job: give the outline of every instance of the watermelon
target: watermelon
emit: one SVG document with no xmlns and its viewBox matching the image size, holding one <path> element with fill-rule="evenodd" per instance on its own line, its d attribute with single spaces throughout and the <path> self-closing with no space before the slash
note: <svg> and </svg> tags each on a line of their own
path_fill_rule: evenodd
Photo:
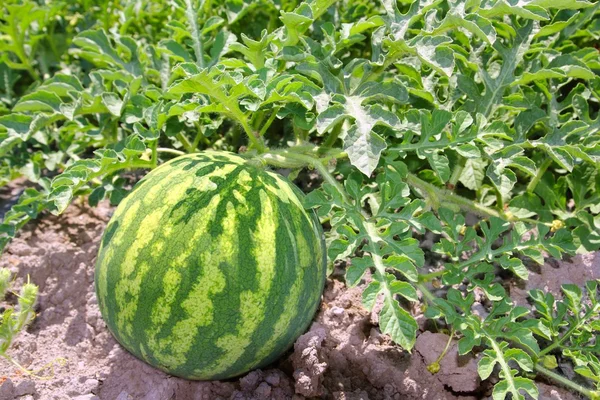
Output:
<svg viewBox="0 0 600 400">
<path fill-rule="evenodd" d="M 301 192 L 285 178 L 264 169 L 233 153 L 208 151 L 179 157 L 149 172 L 119 205 L 107 226 L 102 239 L 96 265 L 95 288 L 102 317 L 117 341 L 138 358 L 173 375 L 196 380 L 226 379 L 266 365 L 280 357 L 307 328 L 320 302 L 326 274 L 326 256 L 323 232 L 314 213 L 303 209 Z"/>
</svg>

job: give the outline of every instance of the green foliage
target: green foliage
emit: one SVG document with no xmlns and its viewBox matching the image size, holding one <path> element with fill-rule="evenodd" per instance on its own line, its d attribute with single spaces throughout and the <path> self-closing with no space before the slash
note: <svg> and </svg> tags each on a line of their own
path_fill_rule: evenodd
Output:
<svg viewBox="0 0 600 400">
<path fill-rule="evenodd" d="M 563 299 L 558 302 L 551 293 L 544 293 L 540 290 L 532 290 L 530 293 L 539 321 L 535 330 L 535 334 L 551 343 L 547 348 L 540 352 L 541 357 L 556 349 L 561 350 L 563 355 L 573 361 L 575 372 L 593 382 L 597 391 L 600 391 L 600 363 L 598 357 L 600 345 L 596 339 L 597 333 L 600 328 L 600 302 L 598 296 L 599 281 L 588 281 L 585 286 L 587 297 L 577 285 L 568 284 L 562 285 Z"/>
<path fill-rule="evenodd" d="M 347 285 L 364 284 L 363 303 L 370 309 L 381 298 L 380 328 L 408 351 L 414 344 L 418 326 L 405 304 L 419 301 L 419 292 L 428 303 L 427 316 L 453 326 L 461 353 L 481 351 L 480 377 L 499 374 L 494 399 L 537 397 L 533 376 L 541 373 L 589 397 L 598 397 L 599 349 L 594 337 L 598 330 L 597 283 L 588 283 L 585 297 L 579 288 L 565 284 L 562 297 L 536 290 L 531 293 L 532 307 L 514 306 L 500 278 L 528 279 L 530 261 L 543 266 L 546 258 L 600 250 L 600 57 L 596 47 L 600 3 L 582 0 L 530 0 L 517 3 L 503 0 L 417 0 L 413 1 L 313 0 L 208 1 L 196 0 L 119 2 L 56 1 L 49 5 L 11 0 L 0 5 L 0 185 L 23 175 L 36 186 L 25 191 L 0 224 L 0 248 L 4 247 L 27 221 L 48 211 L 60 214 L 76 196 L 87 195 L 92 206 L 107 198 L 115 205 L 126 194 L 122 172 L 134 168 L 152 168 L 176 155 L 211 148 L 243 152 L 256 163 L 292 169 L 295 177 L 304 166 L 316 169 L 326 182 L 308 194 L 307 202 L 330 228 L 327 234 L 329 262 L 345 263 Z M 555 373 L 556 357 L 571 360 L 581 379 L 574 383 Z M 476 293 L 482 293 L 488 305 L 484 317 L 472 312 Z M 428 233 L 434 237 L 433 251 L 426 255 L 418 242 Z M 427 271 L 430 253 L 441 259 L 440 269 Z M 439 289 L 434 296 L 428 285 L 432 280 Z M 479 218 L 469 224 L 468 213 Z"/>
</svg>

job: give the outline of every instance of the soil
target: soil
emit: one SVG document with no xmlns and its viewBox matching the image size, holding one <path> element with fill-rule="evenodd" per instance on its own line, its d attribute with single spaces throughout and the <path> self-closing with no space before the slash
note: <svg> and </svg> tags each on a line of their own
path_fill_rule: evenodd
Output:
<svg viewBox="0 0 600 400">
<path fill-rule="evenodd" d="M 61 217 L 47 216 L 27 226 L 0 259 L 0 266 L 9 267 L 17 276 L 17 287 L 29 276 L 40 288 L 37 318 L 15 341 L 8 354 L 38 377 L 27 375 L 5 360 L 0 358 L 0 400 L 63 399 L 89 400 L 93 399 L 144 400 L 189 399 L 298 399 L 309 398 L 341 399 L 429 399 L 436 400 L 491 398 L 491 383 L 477 378 L 477 356 L 458 356 L 455 341 L 441 363 L 441 371 L 434 375 L 427 370 L 427 365 L 436 360 L 449 339 L 442 333 L 421 332 L 411 355 L 394 344 L 378 330 L 376 313 L 365 310 L 361 305 L 361 286 L 348 289 L 343 283 L 337 270 L 328 281 L 320 309 L 309 331 L 300 337 L 288 354 L 275 364 L 233 380 L 218 382 L 192 382 L 170 376 L 147 365 L 132 356 L 117 344 L 101 319 L 93 289 L 94 265 L 100 237 L 113 209 L 105 203 L 95 208 L 75 203 Z M 584 270 L 587 278 L 600 278 L 600 254 L 576 257 L 569 262 L 558 262 L 558 268 L 548 266 L 539 274 L 533 273 L 531 282 L 553 291 L 557 290 L 556 282 L 565 279 L 581 280 Z M 539 382 L 542 399 L 577 399 L 565 390 Z M 423 328 L 424 319 L 417 304 L 413 313 Z M 515 292 L 523 292 L 529 288 L 514 287 Z"/>
</svg>

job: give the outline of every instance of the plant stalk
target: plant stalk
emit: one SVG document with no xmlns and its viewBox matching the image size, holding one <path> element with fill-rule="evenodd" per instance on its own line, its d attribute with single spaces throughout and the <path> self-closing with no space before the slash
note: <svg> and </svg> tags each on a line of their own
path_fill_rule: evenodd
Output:
<svg viewBox="0 0 600 400">
<path fill-rule="evenodd" d="M 428 282 L 433 279 L 437 278 L 443 275 L 447 270 L 444 267 L 444 269 L 425 274 L 419 274 L 418 278 L 419 282 Z"/>
<path fill-rule="evenodd" d="M 193 153 L 194 151 L 194 149 L 186 136 L 182 133 L 177 133 L 176 136 L 177 139 L 181 142 L 187 153 Z"/>
<path fill-rule="evenodd" d="M 538 183 L 539 183 L 547 169 L 552 163 L 554 161 L 549 157 L 544 160 L 544 161 L 540 167 L 539 167 L 537 172 L 533 179 L 528 184 L 526 189 L 527 193 L 533 193 Z"/>
<path fill-rule="evenodd" d="M 548 377 L 562 385 L 574 390 L 591 399 L 600 399 L 600 391 L 593 391 L 586 388 L 548 369 L 539 364 L 535 364 L 534 368 L 539 373 Z"/>
<path fill-rule="evenodd" d="M 321 154 L 328 150 L 328 149 L 332 148 L 341 133 L 342 123 L 338 123 L 333 129 L 323 144 L 319 149 L 319 153 Z"/>
<path fill-rule="evenodd" d="M 511 368 L 504 357 L 502 351 L 500 347 L 493 337 L 487 337 L 488 341 L 495 352 L 497 356 L 497 360 L 503 372 L 504 378 L 509 383 L 509 387 L 515 387 L 514 379 L 511 372 Z M 517 392 L 511 391 L 511 393 L 514 399 L 519 399 L 519 394 L 517 390 Z"/>
<path fill-rule="evenodd" d="M 166 153 L 173 154 L 178 156 L 185 155 L 186 153 L 175 149 L 165 148 L 158 148 L 155 150 L 159 153 Z"/>
<path fill-rule="evenodd" d="M 274 110 L 273 111 L 270 117 L 267 121 L 262 127 L 260 131 L 258 136 L 262 138 L 275 119 L 279 110 L 279 108 L 278 108 Z"/>
<path fill-rule="evenodd" d="M 158 140 L 155 140 L 153 144 L 152 142 L 151 153 L 151 158 L 152 168 L 155 168 L 158 164 L 158 153 L 157 148 L 158 144 Z"/>
<path fill-rule="evenodd" d="M 441 361 L 447 353 L 451 345 L 454 334 L 454 327 L 451 331 L 444 349 L 435 361 L 427 366 L 428 371 L 432 373 L 433 374 L 437 374 L 435 373 L 439 372 L 440 367 L 440 363 Z"/>
<path fill-rule="evenodd" d="M 445 202 L 454 204 L 460 208 L 461 210 L 471 212 L 479 216 L 487 218 L 492 217 L 496 217 L 508 220 L 507 216 L 501 213 L 496 210 L 477 203 L 447 190 L 439 188 L 425 181 L 410 173 L 408 173 L 406 180 L 408 184 L 415 187 L 421 191 L 426 193 L 432 198 L 428 199 L 433 202 L 434 208 L 438 207 Z"/>
<path fill-rule="evenodd" d="M 312 156 L 288 151 L 279 151 L 277 152 L 273 152 L 269 154 L 264 154 L 263 157 L 267 162 L 274 156 L 278 156 L 278 160 L 281 166 L 290 160 L 296 161 L 292 167 L 310 166 L 316 169 L 326 182 L 335 187 L 347 204 L 352 204 L 348 198 L 346 193 L 342 186 L 328 170 L 326 166 L 318 159 Z"/>
<path fill-rule="evenodd" d="M 428 302 L 430 302 L 433 306 L 435 298 L 435 297 L 423 283 L 420 282 L 415 284 L 415 285 L 421 292 Z M 421 281 L 420 278 L 419 281 Z"/>
<path fill-rule="evenodd" d="M 192 148 L 194 152 L 198 150 L 198 145 L 199 145 L 201 141 L 203 141 L 208 144 L 209 144 L 209 142 L 206 138 L 202 132 L 200 125 L 197 121 L 194 124 L 196 128 L 196 135 L 192 144 Z"/>
<path fill-rule="evenodd" d="M 249 140 L 254 148 L 256 148 L 259 153 L 264 153 L 267 149 L 263 142 L 261 137 L 256 135 L 256 134 L 253 130 L 249 125 L 247 119 L 239 119 L 239 121 L 247 135 Z"/>
<path fill-rule="evenodd" d="M 457 165 L 454 167 L 453 172 L 448 182 L 448 185 L 451 190 L 453 190 L 461 176 L 464 169 L 465 168 L 466 160 L 464 157 L 460 156 Z"/>
</svg>

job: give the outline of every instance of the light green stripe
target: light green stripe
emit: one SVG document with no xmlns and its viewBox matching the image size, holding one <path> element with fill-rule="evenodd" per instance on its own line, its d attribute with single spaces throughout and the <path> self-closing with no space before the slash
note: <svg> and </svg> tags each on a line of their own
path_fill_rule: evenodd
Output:
<svg viewBox="0 0 600 400">
<path fill-rule="evenodd" d="M 186 237 L 186 242 L 192 244 L 188 246 L 175 258 L 169 264 L 169 268 L 165 274 L 163 284 L 163 291 L 153 307 L 151 316 L 152 326 L 146 332 L 148 336 L 148 346 L 155 354 L 156 358 L 166 363 L 173 360 L 166 352 L 171 340 L 158 340 L 157 336 L 164 327 L 171 313 L 171 308 L 176 297 L 176 290 L 181 278 L 180 270 L 188 265 L 189 259 L 196 253 L 203 251 L 210 251 L 211 249 L 201 249 L 211 241 L 208 225 L 216 219 L 216 213 L 220 199 L 220 195 L 214 195 L 209 204 L 197 213 L 198 218 L 194 218 L 184 226 L 177 226 L 167 225 L 164 229 L 167 237 L 172 233 Z M 236 167 L 235 165 L 224 165 L 223 168 L 216 169 L 209 174 L 196 178 L 192 186 L 196 189 L 202 191 L 212 191 L 218 188 L 210 178 L 218 176 L 225 176 L 232 172 Z M 161 246 L 168 242 L 166 238 L 160 241 Z M 175 214 L 171 218 L 176 221 L 179 215 Z M 180 213 L 186 213 L 185 208 L 181 208 Z M 194 232 L 190 235 L 185 233 L 189 231 Z M 193 176 L 189 170 L 188 175 Z"/>
<path fill-rule="evenodd" d="M 133 327 L 131 323 L 137 309 L 142 280 L 151 267 L 148 263 L 138 263 L 138 256 L 140 251 L 150 244 L 160 227 L 162 217 L 178 202 L 186 196 L 186 191 L 195 178 L 189 175 L 182 177 L 177 184 L 170 186 L 166 193 L 160 185 L 153 186 L 142 201 L 143 209 L 153 208 L 153 211 L 145 216 L 140 223 L 134 238 L 130 238 L 129 245 L 121 265 L 121 275 L 115 289 L 115 296 L 118 307 L 116 322 L 119 331 L 131 337 Z M 162 204 L 160 207 L 147 207 L 154 203 Z M 139 217 L 136 212 L 129 211 L 126 215 L 134 214 Z M 156 199 L 159 192 L 164 198 Z M 131 279 L 131 275 L 136 271 L 135 278 Z M 177 179 L 179 174 L 172 177 L 172 179 Z"/>
<path fill-rule="evenodd" d="M 238 175 L 237 183 L 236 187 L 246 192 L 250 191 L 254 186 L 255 185 L 253 182 L 253 178 L 250 174 L 246 169 L 242 169 Z"/>
<path fill-rule="evenodd" d="M 223 356 L 207 368 L 213 376 L 224 372 L 242 356 L 251 342 L 251 338 L 260 324 L 265 319 L 268 298 L 275 273 L 276 263 L 276 239 L 275 234 L 277 230 L 277 211 L 276 207 L 264 190 L 260 189 L 259 195 L 262 211 L 258 221 L 256 230 L 252 233 L 252 254 L 257 263 L 256 276 L 258 287 L 256 291 L 241 291 L 240 296 L 240 308 L 239 313 L 241 320 L 237 326 L 236 333 L 223 336 L 217 340 L 217 346 L 223 350 Z"/>
</svg>

